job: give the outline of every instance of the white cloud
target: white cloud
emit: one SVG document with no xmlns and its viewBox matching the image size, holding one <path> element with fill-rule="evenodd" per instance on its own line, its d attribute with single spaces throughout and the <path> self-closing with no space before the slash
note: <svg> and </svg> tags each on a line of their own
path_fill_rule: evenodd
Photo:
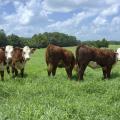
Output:
<svg viewBox="0 0 120 120">
<path fill-rule="evenodd" d="M 116 16 L 118 17 L 114 17 L 111 22 L 111 26 L 110 31 L 112 32 L 116 32 L 120 31 L 120 16 Z"/>
<path fill-rule="evenodd" d="M 59 30 L 63 29 L 70 30 L 70 27 L 72 29 L 76 27 L 78 27 L 79 24 L 85 19 L 95 15 L 95 13 L 89 12 L 82 12 L 75 14 L 70 18 L 64 21 L 58 21 L 49 25 L 48 26 L 49 29 Z"/>
<path fill-rule="evenodd" d="M 93 24 L 96 26 L 99 26 L 107 24 L 107 20 L 104 18 L 99 16 L 97 17 L 96 17 L 94 21 L 93 20 Z"/>
<path fill-rule="evenodd" d="M 0 6 L 2 6 L 9 3 L 11 1 L 9 0 L 0 0 Z"/>
<path fill-rule="evenodd" d="M 76 9 L 85 7 L 98 8 L 96 7 L 101 6 L 102 8 L 104 1 L 104 0 L 103 1 L 99 1 L 95 0 L 97 1 L 93 0 L 89 1 L 90 0 L 65 0 L 67 1 L 61 0 L 45 0 L 42 2 L 43 8 L 44 9 L 48 11 L 55 12 L 69 12 Z"/>
<path fill-rule="evenodd" d="M 112 24 L 115 25 L 120 25 L 120 16 L 116 16 L 118 17 L 114 17 L 112 20 Z"/>
<path fill-rule="evenodd" d="M 106 9 L 104 9 L 101 13 L 102 16 L 109 16 L 117 14 L 120 10 L 120 4 L 114 4 L 112 5 Z"/>
<path fill-rule="evenodd" d="M 70 34 L 75 35 L 78 37 L 86 38 L 90 39 L 92 38 L 106 36 L 109 32 L 109 36 L 111 36 L 111 38 L 115 37 L 113 33 L 117 32 L 118 33 L 119 33 L 120 27 L 120 12 L 119 14 L 120 8 L 120 1 L 118 0 L 65 0 L 16 0 L 0 0 L 0 28 L 4 28 L 7 33 L 14 33 L 23 36 L 30 36 L 36 33 L 48 31 L 50 32 L 53 31 L 64 32 Z M 14 7 L 15 11 L 11 13 L 7 12 L 6 11 L 3 7 L 10 3 L 14 5 Z M 59 18 L 61 17 L 62 19 Z"/>
<path fill-rule="evenodd" d="M 120 1 L 118 0 L 105 0 L 106 3 L 110 5 L 113 4 L 115 4 L 118 3 L 116 4 L 120 3 Z"/>
<path fill-rule="evenodd" d="M 4 28 L 7 33 L 14 33 L 22 35 L 22 34 L 26 36 L 30 36 L 34 34 L 36 32 L 42 32 L 41 28 L 42 28 L 41 26 L 45 24 L 45 21 L 52 22 L 52 21 L 53 20 L 48 18 L 49 13 L 50 15 L 51 13 L 42 9 L 41 4 L 41 0 L 26 0 L 26 2 L 25 3 L 21 1 L 16 0 L 11 2 L 13 3 L 13 4 L 15 8 L 15 12 L 11 14 L 8 14 L 4 12 L 3 13 L 1 16 L 2 20 L 3 18 L 4 24 L 0 26 L 2 27 L 0 28 Z"/>
</svg>

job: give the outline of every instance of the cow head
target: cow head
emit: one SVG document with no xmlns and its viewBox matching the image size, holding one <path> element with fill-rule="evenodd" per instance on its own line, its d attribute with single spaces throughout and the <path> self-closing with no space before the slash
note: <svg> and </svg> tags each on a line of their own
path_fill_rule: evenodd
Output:
<svg viewBox="0 0 120 120">
<path fill-rule="evenodd" d="M 117 52 L 115 52 L 117 57 L 117 60 L 120 60 L 120 47 L 119 49 L 118 47 Z"/>
<path fill-rule="evenodd" d="M 5 48 L 5 54 L 6 58 L 8 61 L 12 59 L 12 54 L 14 49 L 13 46 L 7 45 Z"/>
<path fill-rule="evenodd" d="M 25 46 L 23 49 L 23 56 L 25 60 L 26 61 L 30 59 L 30 57 L 31 53 L 35 53 L 33 52 L 37 49 L 33 48 L 28 47 L 30 46 Z"/>
</svg>

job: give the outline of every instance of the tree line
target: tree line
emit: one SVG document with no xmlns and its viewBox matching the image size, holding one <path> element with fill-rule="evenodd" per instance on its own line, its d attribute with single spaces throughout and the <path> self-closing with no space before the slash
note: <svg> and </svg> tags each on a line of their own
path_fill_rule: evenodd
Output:
<svg viewBox="0 0 120 120">
<path fill-rule="evenodd" d="M 109 44 L 109 40 L 108 42 L 104 37 L 102 40 L 90 41 L 83 41 L 82 43 L 87 45 L 92 46 L 99 48 L 103 47 L 108 48 Z"/>
<path fill-rule="evenodd" d="M 35 34 L 31 37 L 30 38 L 24 37 L 19 37 L 19 36 L 14 34 L 8 35 L 7 36 L 5 32 L 2 28 L 0 31 L 0 46 L 5 46 L 9 44 L 9 45 L 22 47 L 27 45 L 31 47 L 38 48 L 42 48 L 47 47 L 47 45 L 51 43 L 52 44 L 57 45 L 62 47 L 71 46 L 75 46 L 81 43 L 84 44 L 86 44 L 90 46 L 94 46 L 99 48 L 102 47 L 108 47 L 109 43 L 105 38 L 101 40 L 93 41 L 84 41 L 76 40 L 78 39 L 74 36 L 71 36 L 67 34 L 56 32 L 51 32 L 53 33 L 47 32 L 43 33 Z"/>
<path fill-rule="evenodd" d="M 56 32 L 50 33 L 46 32 L 42 34 L 41 33 L 33 35 L 31 38 L 24 37 L 20 37 L 14 34 L 9 35 L 7 36 L 4 31 L 5 30 L 0 30 L 0 46 L 4 46 L 8 44 L 10 45 L 22 47 L 26 45 L 31 46 L 29 47 L 39 48 L 43 48 L 47 46 L 47 45 L 51 43 L 52 44 L 53 44 L 64 47 L 67 46 L 75 46 L 81 42 L 77 40 L 75 36 L 71 36 L 63 33 Z"/>
</svg>

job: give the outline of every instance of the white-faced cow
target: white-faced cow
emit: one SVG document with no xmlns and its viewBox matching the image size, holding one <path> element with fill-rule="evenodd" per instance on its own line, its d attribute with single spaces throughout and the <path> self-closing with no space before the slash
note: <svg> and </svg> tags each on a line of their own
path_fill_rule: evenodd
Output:
<svg viewBox="0 0 120 120">
<path fill-rule="evenodd" d="M 18 74 L 18 70 L 22 71 L 21 72 L 21 77 L 25 76 L 24 75 L 24 68 L 26 63 L 30 58 L 31 52 L 32 54 L 35 50 L 35 48 L 30 48 L 27 46 L 23 47 L 25 48 L 20 48 L 18 47 L 14 48 L 12 56 L 12 64 L 11 62 L 12 67 L 12 71 L 13 77 L 16 77 Z"/>
</svg>

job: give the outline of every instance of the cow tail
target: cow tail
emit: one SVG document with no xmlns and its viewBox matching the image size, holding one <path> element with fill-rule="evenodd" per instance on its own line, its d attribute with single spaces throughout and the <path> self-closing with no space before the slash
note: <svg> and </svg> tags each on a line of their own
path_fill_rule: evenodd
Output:
<svg viewBox="0 0 120 120">
<path fill-rule="evenodd" d="M 78 55 L 79 57 L 79 50 L 81 46 L 79 46 L 81 45 L 77 46 L 76 50 L 75 54 L 76 52 L 76 57 L 75 64 L 77 64 L 79 60 Z"/>
</svg>

